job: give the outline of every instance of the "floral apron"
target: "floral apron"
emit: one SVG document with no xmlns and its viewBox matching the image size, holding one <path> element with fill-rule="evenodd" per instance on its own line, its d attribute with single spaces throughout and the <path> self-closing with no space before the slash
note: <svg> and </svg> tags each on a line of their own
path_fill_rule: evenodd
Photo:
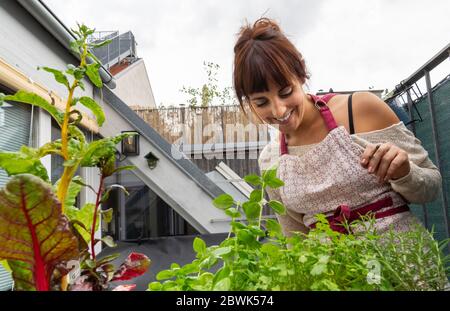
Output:
<svg viewBox="0 0 450 311">
<path fill-rule="evenodd" d="M 280 141 L 280 155 L 278 170 L 278 177 L 286 183 L 280 190 L 280 196 L 287 209 L 287 214 L 296 213 L 303 214 L 303 222 L 306 226 L 314 227 L 316 221 L 315 214 L 325 214 L 328 219 L 333 230 L 346 233 L 342 221 L 351 222 L 368 213 L 373 213 L 376 219 L 375 228 L 379 233 L 386 231 L 392 224 L 394 231 L 407 231 L 412 223 L 417 223 L 417 219 L 410 212 L 405 199 L 398 193 L 394 191 L 388 182 L 380 184 L 376 176 L 369 174 L 367 170 L 361 166 L 360 161 L 364 148 L 354 143 L 350 135 L 343 126 L 337 126 L 334 118 L 326 103 L 334 94 L 329 94 L 321 98 L 311 95 L 315 106 L 319 111 L 326 124 L 329 131 L 325 139 L 301 156 L 288 154 L 285 136 L 281 132 Z"/>
</svg>

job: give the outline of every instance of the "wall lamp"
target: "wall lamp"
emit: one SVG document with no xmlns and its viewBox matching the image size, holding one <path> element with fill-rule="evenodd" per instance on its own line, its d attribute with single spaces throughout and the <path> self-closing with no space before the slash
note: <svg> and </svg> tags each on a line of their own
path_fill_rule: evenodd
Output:
<svg viewBox="0 0 450 311">
<path fill-rule="evenodd" d="M 151 152 L 150 152 L 144 156 L 147 161 L 148 166 L 150 169 L 154 169 L 156 166 L 159 159 Z"/>
<path fill-rule="evenodd" d="M 134 156 L 139 155 L 139 138 L 140 136 L 138 132 L 134 131 L 123 131 L 120 133 L 133 133 L 136 135 L 132 135 L 125 138 L 121 141 L 121 153 L 126 156 Z"/>
</svg>

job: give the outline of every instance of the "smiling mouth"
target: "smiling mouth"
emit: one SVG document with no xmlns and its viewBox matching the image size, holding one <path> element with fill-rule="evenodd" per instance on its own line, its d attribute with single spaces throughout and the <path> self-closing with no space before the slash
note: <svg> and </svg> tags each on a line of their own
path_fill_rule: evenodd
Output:
<svg viewBox="0 0 450 311">
<path fill-rule="evenodd" d="M 281 123 L 286 123 L 292 114 L 294 110 L 293 108 L 285 117 L 280 119 L 276 118 L 274 119 L 280 122 Z"/>
</svg>

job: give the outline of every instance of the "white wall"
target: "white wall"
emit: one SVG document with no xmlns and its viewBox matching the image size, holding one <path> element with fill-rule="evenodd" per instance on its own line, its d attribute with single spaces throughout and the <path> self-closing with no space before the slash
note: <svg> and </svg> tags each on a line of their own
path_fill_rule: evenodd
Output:
<svg viewBox="0 0 450 311">
<path fill-rule="evenodd" d="M 129 106 L 142 106 L 148 108 L 156 108 L 155 102 L 148 75 L 145 64 L 143 59 L 139 59 L 123 71 L 115 75 L 116 83 L 116 88 L 112 91 Z"/>
<path fill-rule="evenodd" d="M 51 74 L 41 70 L 37 70 L 37 66 L 46 66 L 62 70 L 70 63 L 78 65 L 78 61 L 30 15 L 15 1 L 1 1 L 0 6 L 0 19 L 1 23 L 0 32 L 0 57 L 10 65 L 15 67 L 19 71 L 26 75 L 29 79 L 42 85 L 63 98 L 67 97 L 67 91 L 64 86 L 56 82 Z M 40 146 L 51 141 L 51 116 L 40 108 L 37 118 L 38 123 L 36 137 L 36 145 Z M 92 168 L 83 168 L 82 174 L 85 181 L 96 189 L 99 183 L 98 169 Z M 89 202 L 95 202 L 95 194 L 89 190 L 83 189 L 80 195 L 80 200 L 82 204 Z M 84 80 L 86 91 L 77 90 L 75 96 L 93 96 L 93 86 L 89 83 L 91 82 Z M 47 156 L 41 160 L 50 175 L 51 169 L 51 157 Z M 89 110 L 83 107 L 78 109 L 92 116 Z M 99 242 L 96 248 L 96 252 L 100 251 L 101 244 Z M 95 236 L 99 238 L 101 233 L 99 229 Z"/>
</svg>

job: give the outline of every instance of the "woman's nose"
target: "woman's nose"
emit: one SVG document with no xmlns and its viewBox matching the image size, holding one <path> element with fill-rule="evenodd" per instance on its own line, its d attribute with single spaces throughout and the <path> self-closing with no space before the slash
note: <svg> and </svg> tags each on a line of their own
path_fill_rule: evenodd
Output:
<svg viewBox="0 0 450 311">
<path fill-rule="evenodd" d="M 272 105 L 272 114 L 274 118 L 276 118 L 280 119 L 284 117 L 287 111 L 287 109 L 284 104 L 280 101 L 279 100 L 275 100 Z"/>
</svg>

